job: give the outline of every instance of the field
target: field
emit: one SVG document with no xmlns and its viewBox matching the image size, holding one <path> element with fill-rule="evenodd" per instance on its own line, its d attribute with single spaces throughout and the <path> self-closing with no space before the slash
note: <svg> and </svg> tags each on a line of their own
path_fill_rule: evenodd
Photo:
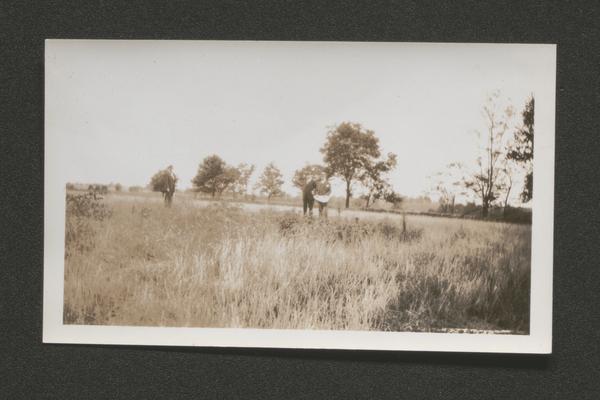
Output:
<svg viewBox="0 0 600 400">
<path fill-rule="evenodd" d="M 472 220 L 370 213 L 331 212 L 327 220 L 302 218 L 296 208 L 245 207 L 216 202 L 199 202 L 181 195 L 170 208 L 164 207 L 159 198 L 110 194 L 99 200 L 71 193 L 67 202 L 64 303 L 64 322 L 68 324 L 133 325 L 142 326 L 215 327 L 414 331 L 501 331 L 525 334 L 529 332 L 530 246 L 531 226 Z"/>
</svg>

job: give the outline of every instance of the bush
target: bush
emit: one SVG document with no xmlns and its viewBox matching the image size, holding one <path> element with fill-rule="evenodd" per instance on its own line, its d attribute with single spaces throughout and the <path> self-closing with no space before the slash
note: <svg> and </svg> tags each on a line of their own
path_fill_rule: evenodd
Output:
<svg viewBox="0 0 600 400">
<path fill-rule="evenodd" d="M 302 218 L 298 214 L 292 213 L 287 213 L 280 217 L 278 222 L 279 224 L 279 228 L 280 232 L 284 235 L 294 234 L 302 221 Z"/>
<path fill-rule="evenodd" d="M 66 203 L 66 218 L 65 241 L 65 257 L 69 257 L 76 252 L 83 252 L 91 250 L 94 246 L 94 224 L 98 221 L 102 221 L 110 216 L 110 212 L 105 205 L 101 202 L 101 198 L 92 190 L 82 194 L 67 194 Z"/>
</svg>

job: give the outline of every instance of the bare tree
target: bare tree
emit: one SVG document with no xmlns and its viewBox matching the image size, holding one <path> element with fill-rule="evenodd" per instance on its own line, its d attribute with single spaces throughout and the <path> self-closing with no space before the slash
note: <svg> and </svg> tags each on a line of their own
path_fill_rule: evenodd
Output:
<svg viewBox="0 0 600 400">
<path fill-rule="evenodd" d="M 476 171 L 464 180 L 465 187 L 471 190 L 481 200 L 482 213 L 482 217 L 487 217 L 491 206 L 495 200 L 499 197 L 502 190 L 502 176 L 504 173 L 502 166 L 502 161 L 506 155 L 504 151 L 505 135 L 509 128 L 509 121 L 513 114 L 512 107 L 508 106 L 501 111 L 499 102 L 500 98 L 499 92 L 495 92 L 489 96 L 482 110 L 483 115 L 487 129 L 484 133 L 478 132 L 478 136 L 485 140 L 480 150 L 480 154 L 476 161 L 477 165 Z"/>
<path fill-rule="evenodd" d="M 430 177 L 432 181 L 430 192 L 430 194 L 437 196 L 441 212 L 450 213 L 454 213 L 455 209 L 456 198 L 466 194 L 463 187 L 465 180 L 465 171 L 464 166 L 460 163 L 449 163 L 444 170 L 437 173 Z"/>
<path fill-rule="evenodd" d="M 503 205 L 503 217 L 506 218 L 509 207 L 509 202 L 511 191 L 513 187 L 514 181 L 514 177 L 516 173 L 514 164 L 511 159 L 505 158 L 502 162 L 501 172 L 501 177 L 498 185 L 500 189 L 504 194 Z"/>
</svg>

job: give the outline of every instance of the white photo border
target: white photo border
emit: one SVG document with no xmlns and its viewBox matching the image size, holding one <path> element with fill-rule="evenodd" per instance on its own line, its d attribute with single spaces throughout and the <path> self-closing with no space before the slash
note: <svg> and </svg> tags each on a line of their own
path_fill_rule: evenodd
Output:
<svg viewBox="0 0 600 400">
<path fill-rule="evenodd" d="M 132 345 L 190 346 L 372 350 L 548 354 L 552 352 L 552 301 L 555 131 L 556 57 L 556 44 L 481 44 L 437 43 L 376 43 L 390 51 L 400 46 L 442 46 L 469 47 L 478 46 L 484 49 L 508 50 L 512 46 L 529 46 L 532 56 L 543 60 L 548 70 L 542 71 L 547 81 L 543 86 L 535 88 L 535 101 L 534 194 L 532 208 L 532 233 L 530 331 L 529 335 L 457 333 L 433 333 L 358 331 L 191 328 L 83 325 L 63 325 L 65 209 L 65 167 L 60 162 L 60 149 L 48 122 L 53 116 L 48 113 L 50 109 L 46 95 L 45 137 L 44 266 L 43 323 L 43 343 Z M 46 40 L 45 47 L 46 52 L 45 91 L 53 90 L 49 61 L 53 48 L 69 40 Z M 321 45 L 335 45 L 342 42 L 315 42 Z M 291 42 L 270 42 L 283 46 Z M 358 41 L 355 46 L 370 44 Z"/>
</svg>

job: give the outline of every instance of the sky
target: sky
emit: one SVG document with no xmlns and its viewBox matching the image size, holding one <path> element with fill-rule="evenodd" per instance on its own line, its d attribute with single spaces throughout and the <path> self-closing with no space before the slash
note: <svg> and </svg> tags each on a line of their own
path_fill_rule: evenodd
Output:
<svg viewBox="0 0 600 400">
<path fill-rule="evenodd" d="M 320 149 L 324 144 L 328 128 L 344 121 L 357 122 L 374 131 L 380 142 L 382 153 L 394 152 L 398 157 L 398 165 L 388 179 L 398 193 L 414 197 L 427 193 L 431 185 L 429 177 L 453 162 L 473 163 L 477 156 L 478 140 L 475 132 L 486 128 L 480 111 L 490 92 L 499 90 L 505 103 L 512 104 L 519 114 L 528 97 L 547 81 L 543 72 L 548 60 L 532 45 L 481 45 L 390 43 L 164 41 L 51 40 L 46 43 L 46 141 L 52 140 L 61 153 L 60 161 L 68 170 L 68 182 L 99 183 L 118 182 L 126 186 L 147 185 L 152 174 L 172 164 L 182 189 L 189 188 L 200 163 L 207 156 L 217 154 L 229 164 L 249 163 L 257 165 L 253 181 L 270 161 L 280 168 L 285 178 L 284 190 L 292 194 L 299 193 L 290 182 L 295 171 L 308 163 L 323 163 Z M 334 195 L 343 192 L 342 184 L 333 182 Z"/>
</svg>

